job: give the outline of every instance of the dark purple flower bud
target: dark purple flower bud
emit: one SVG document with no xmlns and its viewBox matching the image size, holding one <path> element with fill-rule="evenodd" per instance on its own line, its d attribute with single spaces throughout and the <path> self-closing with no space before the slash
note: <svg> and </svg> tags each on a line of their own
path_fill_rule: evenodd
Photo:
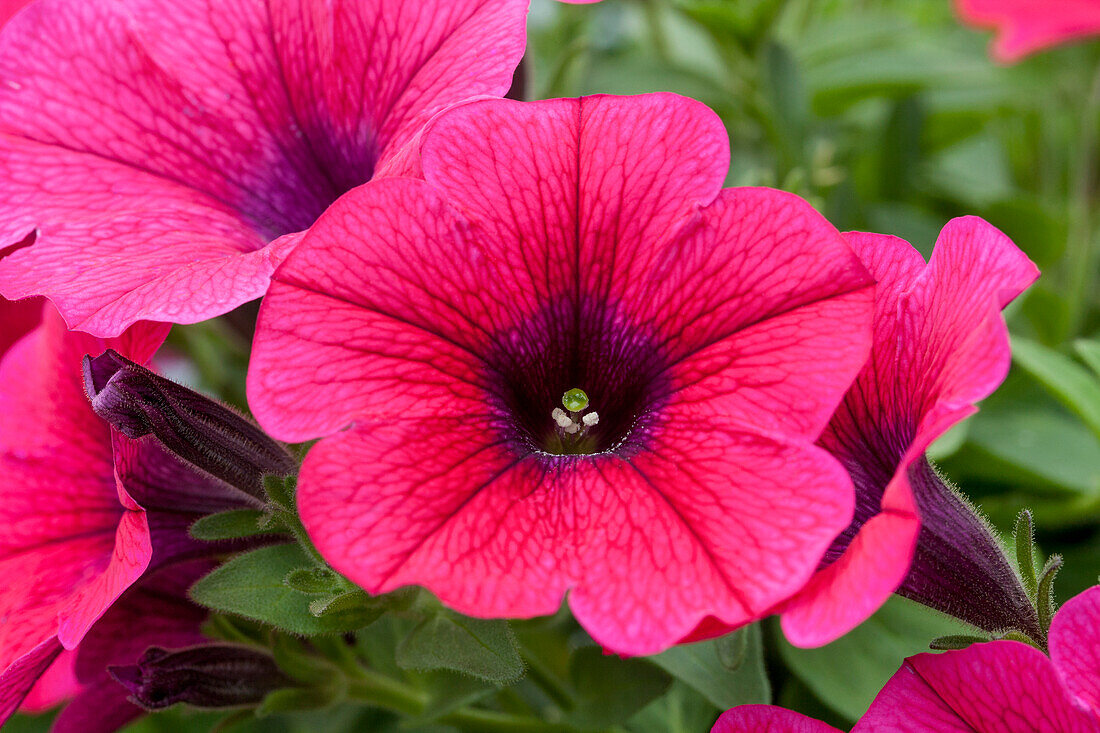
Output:
<svg viewBox="0 0 1100 733">
<path fill-rule="evenodd" d="M 227 407 L 198 393 L 177 384 L 125 358 L 112 349 L 97 357 L 85 356 L 84 363 L 85 386 L 94 411 L 131 439 L 153 434 L 171 451 L 202 470 L 254 496 L 262 497 L 262 477 L 267 474 L 288 475 L 295 469 L 295 462 L 285 449 L 256 426 Z"/>
<path fill-rule="evenodd" d="M 131 701 L 147 710 L 159 710 L 181 702 L 201 708 L 222 708 L 259 703 L 269 692 L 294 684 L 279 669 L 271 656 L 258 650 L 243 646 L 224 644 L 207 644 L 174 651 L 150 647 L 134 665 L 110 666 L 107 671 L 129 691 Z"/>
<path fill-rule="evenodd" d="M 916 551 L 910 571 L 897 593 L 996 635 L 1013 630 L 1022 632 L 1042 646 L 1046 636 L 1035 607 L 1021 579 L 1007 557 L 995 532 L 963 496 L 940 477 L 928 461 L 922 458 L 910 469 L 909 478 L 922 520 Z"/>
</svg>

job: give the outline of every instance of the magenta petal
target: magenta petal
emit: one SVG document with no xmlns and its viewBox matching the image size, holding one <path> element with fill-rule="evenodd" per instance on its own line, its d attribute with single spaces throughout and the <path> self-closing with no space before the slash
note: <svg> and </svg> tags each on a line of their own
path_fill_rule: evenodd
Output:
<svg viewBox="0 0 1100 733">
<path fill-rule="evenodd" d="M 725 712 L 718 720 L 710 733 L 838 733 L 837 729 L 824 723 L 783 708 L 765 705 L 743 705 Z"/>
<path fill-rule="evenodd" d="M 346 195 L 309 233 L 303 248 L 283 266 L 261 308 L 248 374 L 249 403 L 258 421 L 271 435 L 286 441 L 303 441 L 338 430 L 358 416 L 411 417 L 469 412 L 477 399 L 473 384 L 477 346 L 487 341 L 494 322 L 509 322 L 512 303 L 479 296 L 487 283 L 502 283 L 488 265 L 491 255 L 487 246 L 468 240 L 446 203 L 424 182 L 396 179 L 368 184 Z M 467 293 L 457 308 L 442 292 Z M 415 242 L 424 246 L 394 247 L 393 242 Z M 343 247 L 342 242 L 359 241 L 355 248 Z M 469 263 L 465 268 L 454 268 L 458 261 Z"/>
<path fill-rule="evenodd" d="M 37 325 L 41 318 L 42 312 L 42 305 L 39 299 L 31 299 L 20 301 L 8 301 L 0 298 L 0 358 L 18 340 Z"/>
<path fill-rule="evenodd" d="M 1055 615 L 1049 633 L 1049 645 L 1051 658 L 1066 687 L 1086 705 L 1100 715 L 1100 616 L 1100 586 L 1094 586 L 1066 602 Z"/>
<path fill-rule="evenodd" d="M 32 0 L 0 0 L 0 27 L 7 23 L 15 14 Z"/>
<path fill-rule="evenodd" d="M 902 730 L 914 733 L 936 733 L 949 731 L 995 733 L 1097 733 L 1100 723 L 1095 716 L 1076 704 L 1062 685 L 1051 661 L 1037 649 L 1015 641 L 997 641 L 973 645 L 965 650 L 933 654 L 922 654 L 908 659 L 882 690 L 852 733 L 884 733 Z"/>
<path fill-rule="evenodd" d="M 671 251 L 661 246 L 682 219 L 717 197 L 729 166 L 728 138 L 719 117 L 701 103 L 672 94 L 654 94 L 631 97 L 595 96 L 524 103 L 507 100 L 481 100 L 457 107 L 438 117 L 426 131 L 421 149 L 425 179 L 442 190 L 449 200 L 478 223 L 478 238 L 504 248 L 511 255 L 488 262 L 526 306 L 575 286 L 604 293 L 606 298 L 627 300 L 642 287 L 652 289 L 663 265 L 670 267 Z M 526 242 L 539 242 L 540 258 L 522 256 Z"/>
<path fill-rule="evenodd" d="M 7 665 L 0 673 L 0 726 L 4 723 L 18 708 L 37 681 L 46 671 L 61 652 L 62 648 L 54 635 L 47 638 Z"/>
<path fill-rule="evenodd" d="M 1100 5 L 1093 0 L 1058 0 L 1054 2 L 1042 2 L 1035 0 L 955 0 L 957 12 L 964 21 L 977 26 L 997 28 L 998 36 L 992 48 L 994 56 L 1003 61 L 1012 62 L 1037 51 L 1081 38 L 1100 34 Z"/>
<path fill-rule="evenodd" d="M 44 712 L 73 697 L 82 689 L 75 675 L 75 662 L 76 652 L 63 650 L 45 672 L 40 676 L 20 707 L 20 711 L 32 713 Z"/>
<path fill-rule="evenodd" d="M 47 294 L 71 326 L 100 335 L 113 336 L 138 319 L 190 323 L 220 314 L 265 293 L 272 273 L 288 250 L 278 238 L 307 228 L 340 194 L 363 182 L 436 111 L 475 94 L 504 94 L 523 50 L 526 0 L 374 0 L 333 4 L 317 0 L 258 3 L 247 0 L 128 0 L 116 4 L 40 0 L 17 15 L 0 39 L 0 170 L 0 292 L 10 298 Z M 27 247 L 9 248 L 34 231 L 38 238 Z"/>
</svg>

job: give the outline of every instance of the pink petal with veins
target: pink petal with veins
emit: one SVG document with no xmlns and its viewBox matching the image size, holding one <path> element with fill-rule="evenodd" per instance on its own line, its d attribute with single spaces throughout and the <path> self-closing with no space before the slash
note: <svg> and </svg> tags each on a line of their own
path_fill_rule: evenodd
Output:
<svg viewBox="0 0 1100 733">
<path fill-rule="evenodd" d="M 798 713 L 777 707 L 765 705 L 744 705 L 731 709 L 723 714 L 712 729 L 710 733 L 839 733 L 836 728 Z"/>
<path fill-rule="evenodd" d="M 909 658 L 878 695 L 868 711 L 854 728 L 852 733 L 973 733 L 1097 733 L 1100 729 L 1100 719 L 1075 702 L 1062 685 L 1050 659 L 1034 647 L 1014 641 L 995 641 L 941 654 L 923 654 Z"/>
<path fill-rule="evenodd" d="M 1051 658 L 1065 685 L 1079 700 L 1100 715 L 1100 634 L 1096 633 L 1100 625 L 1100 586 L 1094 586 L 1066 602 L 1055 615 L 1049 633 L 1049 645 Z"/>
<path fill-rule="evenodd" d="M 40 293 L 54 301 L 71 327 L 113 337 L 138 320 L 191 323 L 215 316 L 265 294 L 272 271 L 289 250 L 271 241 L 307 228 L 340 194 L 371 178 L 434 112 L 473 95 L 505 93 L 523 50 L 526 0 L 370 0 L 334 4 L 316 0 L 186 0 L 126 0 L 114 3 L 40 0 L 18 14 L 0 37 L 0 188 L 0 292 L 12 299 Z M 9 248 L 35 230 L 38 238 L 29 246 Z"/>
</svg>

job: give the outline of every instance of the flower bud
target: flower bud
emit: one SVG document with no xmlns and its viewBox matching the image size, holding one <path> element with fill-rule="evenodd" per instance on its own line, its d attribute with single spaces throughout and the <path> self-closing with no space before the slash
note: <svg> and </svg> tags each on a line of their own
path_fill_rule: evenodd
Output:
<svg viewBox="0 0 1100 733">
<path fill-rule="evenodd" d="M 225 644 L 208 644 L 172 651 L 156 647 L 150 647 L 134 665 L 112 666 L 107 669 L 113 677 L 129 691 L 131 701 L 149 711 L 159 710 L 181 702 L 201 708 L 221 708 L 259 703 L 269 692 L 294 684 L 278 668 L 273 658 L 265 653 L 248 647 Z"/>
<path fill-rule="evenodd" d="M 200 469 L 254 496 L 263 498 L 262 479 L 265 474 L 286 475 L 294 471 L 295 463 L 286 450 L 249 421 L 219 403 L 156 374 L 108 349 L 103 355 L 84 358 L 85 387 L 95 412 L 128 437 L 137 438 L 152 434 L 174 453 Z"/>
</svg>

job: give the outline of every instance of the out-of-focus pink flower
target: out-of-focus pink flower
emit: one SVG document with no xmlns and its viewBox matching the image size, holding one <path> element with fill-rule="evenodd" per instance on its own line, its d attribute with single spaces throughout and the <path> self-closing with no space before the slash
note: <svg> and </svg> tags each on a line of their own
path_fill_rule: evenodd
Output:
<svg viewBox="0 0 1100 733">
<path fill-rule="evenodd" d="M 527 0 L 366 0 L 333 3 L 322 0 L 120 0 L 116 2 L 38 0 L 19 13 L 0 35 L 0 188 L 0 294 L 12 299 L 38 293 L 51 298 L 72 328 L 111 337 L 138 320 L 191 323 L 215 316 L 265 294 L 271 273 L 297 239 L 290 235 L 306 228 L 342 193 L 370 179 L 430 116 L 447 105 L 480 94 L 504 95 L 524 49 Z"/>
<path fill-rule="evenodd" d="M 1034 52 L 1086 37 L 1100 35 L 1100 0 L 956 0 L 956 11 L 964 21 L 975 26 L 996 28 L 997 38 L 991 47 L 994 57 L 1007 62 L 1016 61 Z"/>
<path fill-rule="evenodd" d="M 41 323 L 14 343 L 0 360 L 0 469 L 6 477 L 0 496 L 0 721 L 6 720 L 42 676 L 28 703 L 39 710 L 71 696 L 80 688 L 72 672 L 73 658 L 61 650 L 75 650 L 96 623 L 141 576 L 166 564 L 211 552 L 209 546 L 190 539 L 186 530 L 199 514 L 244 506 L 260 506 L 258 500 L 209 476 L 201 475 L 170 454 L 154 438 L 128 439 L 94 413 L 85 393 L 82 366 L 84 354 L 98 354 L 109 347 L 144 363 L 168 333 L 164 324 L 136 323 L 120 337 L 106 341 L 68 330 L 53 307 L 41 305 Z M 45 673 L 61 654 L 57 668 Z"/>
<path fill-rule="evenodd" d="M 1029 645 L 1014 641 L 998 641 L 976 644 L 963 650 L 910 657 L 890 680 L 855 727 L 853 733 L 1095 733 L 1100 732 L 1100 634 L 1095 633 L 1100 621 L 1100 585 L 1072 598 L 1055 616 L 1049 632 L 1050 657 Z M 713 733 L 830 733 L 832 727 L 784 709 L 767 706 L 742 706 L 726 712 L 714 727 Z"/>
<path fill-rule="evenodd" d="M 709 615 L 733 625 L 757 618 L 803 585 L 829 543 L 851 518 L 852 486 L 841 466 L 813 442 L 866 357 L 870 339 L 871 279 L 839 234 L 799 197 L 769 189 L 720 189 L 728 168 L 728 139 L 720 120 L 703 105 L 675 95 L 600 96 L 529 103 L 495 100 L 471 102 L 440 115 L 424 134 L 418 159 L 426 180 L 374 181 L 333 205 L 279 272 L 261 311 L 249 376 L 249 401 L 262 426 L 292 442 L 332 434 L 311 450 L 300 475 L 298 501 L 305 527 L 333 567 L 375 593 L 419 583 L 462 612 L 480 616 L 527 617 L 555 612 L 567 591 L 573 613 L 601 644 L 623 654 L 653 653 L 674 644 Z M 576 387 L 588 393 L 590 406 L 563 411 L 563 393 Z"/>
<path fill-rule="evenodd" d="M 822 435 L 820 443 L 841 460 L 850 472 L 857 488 L 855 519 L 829 550 L 822 567 L 806 588 L 784 608 L 782 623 L 785 634 L 794 644 L 812 646 L 830 642 L 865 619 L 910 575 L 913 580 L 912 597 L 928 603 L 925 593 L 960 591 L 943 610 L 990 630 L 1011 628 L 1035 614 L 1024 592 L 1006 602 L 996 595 L 1016 577 L 993 539 L 984 547 L 973 546 L 990 533 L 964 502 L 945 486 L 923 456 L 927 448 L 951 426 L 976 411 L 974 404 L 992 392 L 1007 373 L 1010 361 L 1008 334 L 999 311 L 1039 276 L 1036 267 L 1004 235 L 978 217 L 952 219 L 942 231 L 927 266 L 915 248 L 897 238 L 873 234 L 848 234 L 847 239 L 877 281 L 873 354 Z M 961 552 L 948 558 L 943 552 L 954 547 Z M 1036 634 L 1034 622 L 1022 631 Z M 987 624 L 984 617 L 1000 613 Z"/>
</svg>

